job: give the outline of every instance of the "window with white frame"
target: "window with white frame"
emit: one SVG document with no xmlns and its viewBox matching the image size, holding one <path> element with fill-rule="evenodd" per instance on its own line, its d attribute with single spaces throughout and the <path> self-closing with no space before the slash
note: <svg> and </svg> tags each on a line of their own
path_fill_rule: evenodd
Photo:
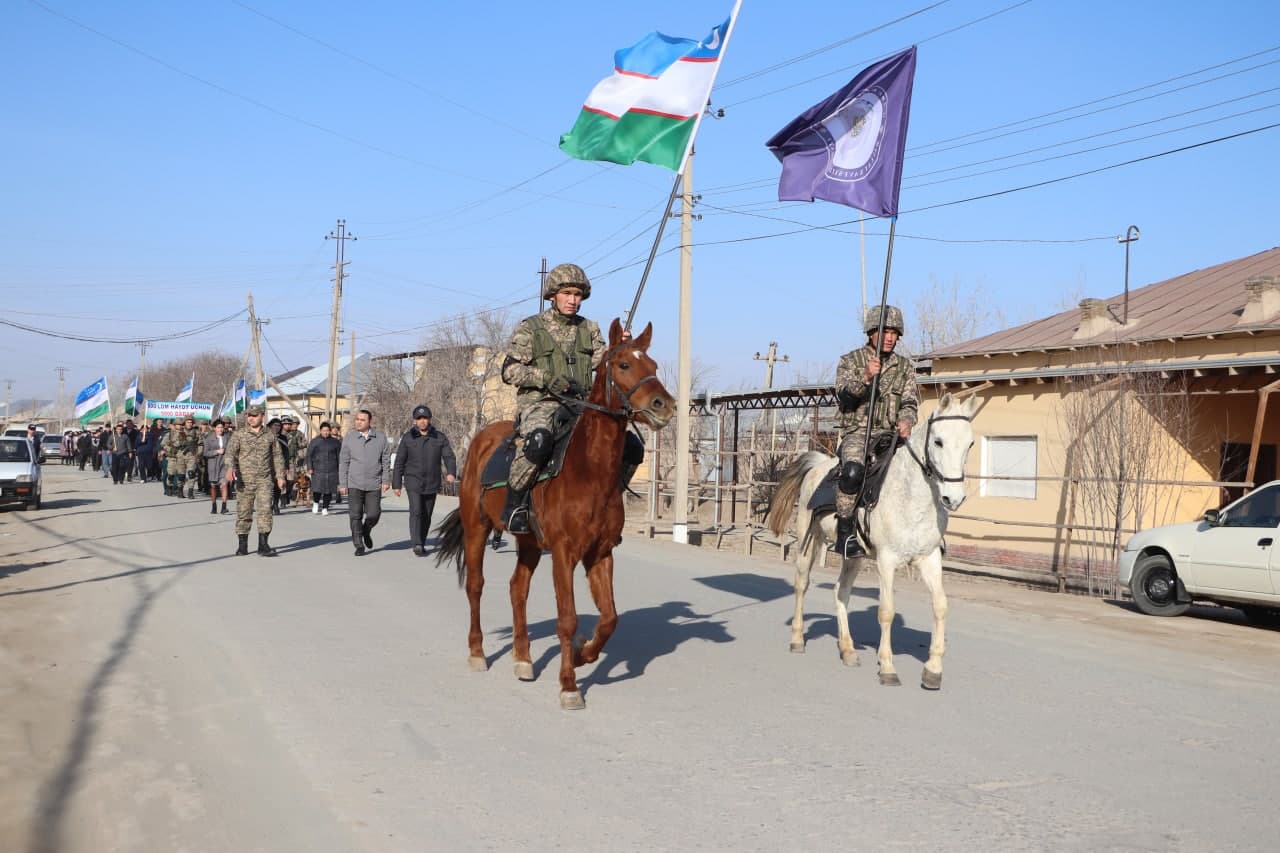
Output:
<svg viewBox="0 0 1280 853">
<path fill-rule="evenodd" d="M 989 479 L 995 477 L 1034 478 L 1037 474 L 1037 436 L 983 436 L 982 448 L 980 494 L 984 496 L 1032 499 L 1036 497 L 1036 481 L 1032 479 Z"/>
</svg>

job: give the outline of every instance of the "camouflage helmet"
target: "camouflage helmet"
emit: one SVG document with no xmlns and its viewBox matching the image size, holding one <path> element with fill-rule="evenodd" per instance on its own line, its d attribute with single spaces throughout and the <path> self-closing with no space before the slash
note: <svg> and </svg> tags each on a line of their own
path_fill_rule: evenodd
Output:
<svg viewBox="0 0 1280 853">
<path fill-rule="evenodd" d="M 905 334 L 905 326 L 902 311 L 896 306 L 890 305 L 885 308 L 885 320 L 884 325 L 886 329 L 896 329 L 901 337 Z M 881 305 L 877 305 L 867 308 L 864 317 L 864 329 L 868 334 L 878 331 L 880 322 Z"/>
<path fill-rule="evenodd" d="M 589 280 L 585 272 L 580 266 L 570 263 L 564 263 L 553 268 L 546 277 L 543 289 L 543 298 L 549 300 L 563 288 L 572 286 L 581 289 L 584 301 L 590 297 L 591 287 Z"/>
</svg>

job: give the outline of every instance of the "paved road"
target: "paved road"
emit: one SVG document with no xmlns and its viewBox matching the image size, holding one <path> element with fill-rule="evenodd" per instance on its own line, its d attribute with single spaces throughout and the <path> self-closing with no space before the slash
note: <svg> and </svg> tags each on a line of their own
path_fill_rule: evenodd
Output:
<svg viewBox="0 0 1280 853">
<path fill-rule="evenodd" d="M 629 538 L 618 554 L 620 628 L 598 665 L 581 671 L 589 709 L 579 714 L 559 710 L 551 585 L 545 572 L 536 578 L 529 608 L 539 680 L 522 684 L 511 675 L 506 588 L 512 552 L 493 553 L 485 616 L 492 671 L 476 675 L 466 670 L 466 603 L 452 573 L 389 542 L 407 533 L 406 507 L 392 500 L 369 557 L 352 559 L 344 517 L 290 513 L 277 521 L 278 560 L 233 557 L 232 517 L 209 518 L 206 504 L 165 499 L 156 486 L 122 485 L 51 466 L 44 512 L 0 514 L 0 850 L 40 853 L 95 851 L 717 850 L 722 849 L 1175 850 L 1272 849 L 1280 824 L 1276 798 L 1278 632 L 1253 629 L 1208 608 L 1195 618 L 1156 620 L 1104 602 L 951 579 L 952 619 L 943 691 L 929 694 L 915 686 L 928 643 L 928 600 L 918 583 L 901 583 L 897 659 L 906 687 L 882 688 L 875 679 L 875 590 L 859 586 L 851 608 L 863 666 L 849 670 L 837 662 L 828 575 L 820 576 L 807 608 L 809 653 L 789 654 L 790 580 L 784 564 Z M 580 580 L 579 605 L 594 613 Z"/>
</svg>

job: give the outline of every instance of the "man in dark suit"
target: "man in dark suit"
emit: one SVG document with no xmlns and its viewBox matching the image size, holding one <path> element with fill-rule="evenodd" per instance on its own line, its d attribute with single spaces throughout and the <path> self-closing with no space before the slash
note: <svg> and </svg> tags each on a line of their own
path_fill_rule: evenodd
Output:
<svg viewBox="0 0 1280 853">
<path fill-rule="evenodd" d="M 456 458 L 447 437 L 431 425 L 432 412 L 424 403 L 413 410 L 414 426 L 404 434 L 397 448 L 391 486 L 398 497 L 403 489 L 408 493 L 410 512 L 410 537 L 414 555 L 421 556 L 425 555 L 424 541 L 429 530 L 436 497 L 442 480 L 451 483 L 456 481 Z"/>
</svg>

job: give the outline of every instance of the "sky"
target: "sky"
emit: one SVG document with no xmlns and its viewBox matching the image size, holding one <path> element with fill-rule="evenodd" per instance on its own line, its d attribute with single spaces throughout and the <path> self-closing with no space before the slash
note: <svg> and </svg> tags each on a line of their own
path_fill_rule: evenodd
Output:
<svg viewBox="0 0 1280 853">
<path fill-rule="evenodd" d="M 613 52 L 652 31 L 700 39 L 729 14 L 732 2 L 377 3 L 211 0 L 201 3 L 10 0 L 0 32 L 0 140 L 5 162 L 0 219 L 0 317 L 38 331 L 0 327 L 0 379 L 13 379 L 13 397 L 54 397 L 63 365 L 68 397 L 98 377 L 134 371 L 140 347 L 53 337 L 164 338 L 240 312 L 250 291 L 265 326 L 264 366 L 271 373 L 327 362 L 335 242 L 324 239 L 340 218 L 358 239 L 347 245 L 342 347 L 383 354 L 417 349 L 435 327 L 459 315 L 503 307 L 515 318 L 535 312 L 540 261 L 583 264 L 594 286 L 583 312 L 605 326 L 630 308 L 674 173 L 643 163 L 627 167 L 573 160 L 557 149 L 593 85 L 611 73 Z M 1130 246 L 1131 289 L 1280 245 L 1280 127 L 1280 93 L 1280 3 L 1244 0 L 1207 7 L 1177 0 L 1126 3 L 1046 0 L 914 0 L 887 2 L 745 0 L 710 101 L 724 116 L 703 121 L 692 165 L 699 218 L 693 227 L 692 355 L 704 387 L 717 390 L 763 387 L 766 366 L 753 356 L 778 343 L 774 385 L 829 379 L 839 354 L 861 343 L 862 262 L 857 211 L 832 203 L 777 202 L 778 167 L 764 140 L 872 62 L 915 43 L 919 51 L 890 284 L 890 302 L 909 308 L 935 285 L 973 296 L 1014 324 L 1054 313 L 1084 297 L 1108 298 L 1123 291 L 1125 250 L 1115 239 L 1136 224 L 1142 237 Z M 664 365 L 676 364 L 680 223 L 671 220 L 637 313 L 636 327 L 654 323 L 653 355 Z M 206 332 L 152 344 L 145 357 L 153 364 L 211 348 L 243 354 L 250 332 L 242 316 Z M 864 222 L 866 285 L 875 303 L 884 279 L 887 221 Z"/>
</svg>

